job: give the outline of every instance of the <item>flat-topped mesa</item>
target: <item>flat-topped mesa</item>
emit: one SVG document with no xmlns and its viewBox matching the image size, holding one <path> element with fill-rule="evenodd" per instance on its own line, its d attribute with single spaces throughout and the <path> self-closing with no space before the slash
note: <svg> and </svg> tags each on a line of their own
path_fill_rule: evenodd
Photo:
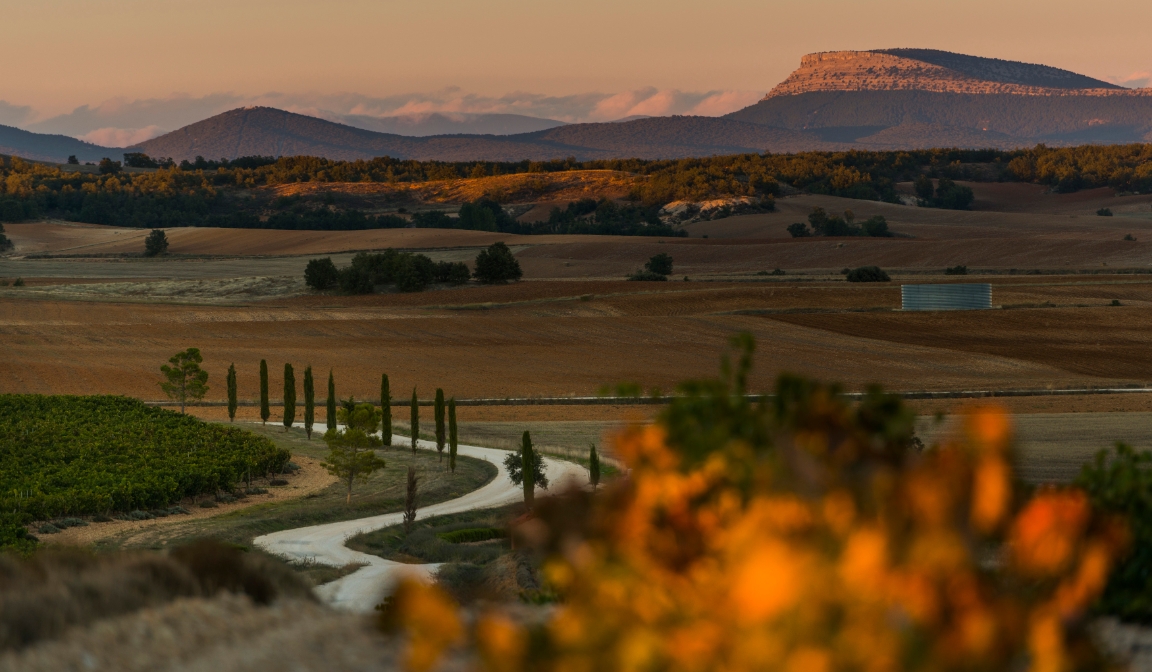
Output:
<svg viewBox="0 0 1152 672">
<path fill-rule="evenodd" d="M 771 91 L 765 98 L 821 91 L 919 91 L 976 94 L 1009 94 L 1039 96 L 1087 95 L 1094 96 L 1125 95 L 1150 95 L 1151 89 L 1128 89 L 1072 72 L 1046 66 L 924 49 L 890 49 L 886 50 L 821 52 L 804 56 L 798 69 Z"/>
</svg>

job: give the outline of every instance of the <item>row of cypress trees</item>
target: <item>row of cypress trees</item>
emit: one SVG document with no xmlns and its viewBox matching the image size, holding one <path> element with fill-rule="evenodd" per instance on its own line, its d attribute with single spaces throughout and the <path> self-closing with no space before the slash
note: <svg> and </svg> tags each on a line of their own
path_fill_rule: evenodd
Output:
<svg viewBox="0 0 1152 672">
<path fill-rule="evenodd" d="M 446 401 L 442 388 L 437 388 L 434 405 L 437 450 L 442 462 L 446 446 L 448 450 L 448 469 L 455 473 L 458 443 L 458 432 L 456 416 L 456 405 L 454 397 Z M 296 386 L 294 370 L 290 362 L 284 365 L 283 414 L 283 423 L 286 429 L 292 426 L 296 417 Z M 390 383 L 388 374 L 381 374 L 380 405 L 382 411 L 381 438 L 384 445 L 392 446 L 393 436 Z M 307 366 L 304 373 L 303 391 L 304 397 L 304 423 L 307 436 L 311 438 L 315 417 L 315 397 L 314 380 L 311 366 Z M 271 416 L 269 394 L 268 366 L 266 360 L 261 359 L 259 371 L 260 391 L 260 416 L 265 425 Z M 228 369 L 227 379 L 228 411 L 230 421 L 234 421 L 238 405 L 237 376 L 234 363 Z M 330 369 L 328 382 L 326 414 L 327 418 L 327 429 L 335 430 L 337 420 L 334 375 Z M 411 448 L 416 451 L 419 432 L 419 415 L 417 391 L 414 386 L 411 399 Z"/>
</svg>

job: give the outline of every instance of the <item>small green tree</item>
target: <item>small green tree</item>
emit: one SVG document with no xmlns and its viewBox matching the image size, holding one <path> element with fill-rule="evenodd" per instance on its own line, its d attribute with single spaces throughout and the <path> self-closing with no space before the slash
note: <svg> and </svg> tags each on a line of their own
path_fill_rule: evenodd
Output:
<svg viewBox="0 0 1152 672">
<path fill-rule="evenodd" d="M 456 403 L 454 397 L 448 400 L 448 421 L 449 443 L 449 470 L 454 473 L 456 465 L 456 461 L 458 445 L 458 434 L 456 414 Z"/>
<path fill-rule="evenodd" d="M 443 452 L 446 446 L 445 401 L 444 394 L 442 388 L 437 388 L 435 396 L 434 407 L 435 430 L 438 455 L 438 460 L 442 462 L 443 456 Z"/>
<path fill-rule="evenodd" d="M 303 389 L 305 405 L 304 414 L 304 425 L 307 437 L 310 440 L 314 425 L 315 415 L 315 398 L 314 381 L 312 368 L 309 364 L 305 369 L 303 385 Z"/>
<path fill-rule="evenodd" d="M 203 398 L 208 390 L 207 382 L 209 374 L 198 366 L 204 361 L 198 348 L 189 348 L 174 355 L 168 360 L 170 365 L 162 365 L 161 370 L 167 380 L 160 383 L 163 391 L 173 400 L 179 400 L 182 415 L 185 411 L 185 405 L 188 400 L 199 400 Z"/>
<path fill-rule="evenodd" d="M 228 412 L 230 422 L 234 422 L 238 404 L 237 374 L 234 364 L 230 364 L 227 375 L 227 382 Z"/>
<path fill-rule="evenodd" d="M 339 431 L 331 429 L 326 432 L 324 438 L 329 447 L 329 457 L 322 464 L 329 472 L 347 484 L 346 504 L 350 502 L 354 482 L 358 479 L 363 481 L 371 473 L 385 466 L 385 461 L 377 456 L 373 449 L 380 445 L 380 440 L 373 435 L 380 420 L 379 411 L 371 404 L 355 404 L 354 400 L 349 399 L 348 403 L 337 411 L 339 421 L 344 424 L 344 429 Z"/>
<path fill-rule="evenodd" d="M 416 388 L 414 387 L 412 392 L 411 403 L 410 423 L 411 431 L 411 447 L 414 454 L 417 450 L 417 446 L 419 433 L 419 412 Z"/>
<path fill-rule="evenodd" d="M 381 438 L 384 446 L 391 446 L 393 434 L 390 389 L 390 382 L 387 374 L 382 374 L 381 385 L 381 409 L 382 413 L 381 430 Z"/>
<path fill-rule="evenodd" d="M 416 519 L 417 511 L 418 487 L 418 479 L 414 465 L 409 465 L 407 469 L 407 482 L 404 513 L 403 518 L 403 524 L 406 535 L 410 533 L 412 525 Z"/>
<path fill-rule="evenodd" d="M 512 280 L 519 280 L 523 274 L 521 267 L 510 249 L 502 242 L 497 242 L 480 252 L 475 261 L 474 277 L 482 283 L 491 283 L 506 282 Z"/>
<path fill-rule="evenodd" d="M 328 385 L 326 408 L 326 425 L 328 430 L 335 430 L 337 427 L 337 405 L 333 371 L 330 370 Z"/>
<path fill-rule="evenodd" d="M 263 425 L 265 425 L 270 416 L 268 370 L 266 360 L 260 360 L 260 371 L 259 375 L 260 381 L 260 413 Z"/>
<path fill-rule="evenodd" d="M 286 431 L 291 427 L 295 420 L 296 406 L 296 387 L 293 367 L 290 363 L 286 363 L 284 369 L 283 396 L 283 422 Z"/>
<path fill-rule="evenodd" d="M 165 231 L 158 229 L 153 229 L 145 239 L 145 256 L 150 257 L 160 256 L 166 254 L 169 246 Z"/>
<path fill-rule="evenodd" d="M 525 431 L 522 437 L 522 444 L 519 452 L 512 452 L 505 458 L 504 465 L 510 479 L 514 484 L 523 486 L 524 490 L 525 503 L 531 508 L 534 500 L 534 489 L 537 485 L 543 489 L 549 488 L 549 482 L 545 472 L 543 459 L 538 452 L 534 450 L 529 432 Z"/>
<path fill-rule="evenodd" d="M 645 269 L 652 273 L 667 276 L 672 274 L 673 268 L 673 259 L 668 253 L 660 253 L 650 258 L 645 265 Z"/>
<path fill-rule="evenodd" d="M 594 442 L 591 445 L 589 460 L 589 479 L 594 489 L 597 487 L 600 481 L 601 474 L 599 457 Z"/>
</svg>

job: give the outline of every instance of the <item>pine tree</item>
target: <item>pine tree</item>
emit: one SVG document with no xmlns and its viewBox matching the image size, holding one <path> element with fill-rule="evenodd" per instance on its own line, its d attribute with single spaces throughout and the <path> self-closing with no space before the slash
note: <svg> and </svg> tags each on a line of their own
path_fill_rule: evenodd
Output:
<svg viewBox="0 0 1152 672">
<path fill-rule="evenodd" d="M 291 427 L 295 420 L 296 406 L 296 386 L 293 367 L 290 363 L 286 363 L 284 369 L 283 396 L 283 422 L 286 431 Z"/>
<path fill-rule="evenodd" d="M 227 377 L 228 414 L 231 422 L 234 422 L 235 417 L 238 405 L 237 386 L 237 379 L 236 370 L 234 364 L 230 364 Z"/>
<path fill-rule="evenodd" d="M 411 432 L 411 445 L 413 453 L 416 453 L 419 433 L 419 414 L 417 392 L 414 386 L 411 401 L 411 416 L 410 420 Z"/>
<path fill-rule="evenodd" d="M 265 425 L 270 416 L 268 370 L 266 361 L 262 359 L 260 362 L 260 412 L 262 421 Z"/>
<path fill-rule="evenodd" d="M 525 431 L 522 438 L 521 459 L 521 469 L 525 505 L 530 509 L 534 506 L 535 466 L 535 461 L 533 453 L 533 448 L 529 431 Z"/>
<path fill-rule="evenodd" d="M 598 485 L 601 476 L 600 469 L 600 462 L 594 442 L 591 446 L 589 461 L 589 479 L 595 490 Z"/>
<path fill-rule="evenodd" d="M 435 430 L 438 455 L 438 460 L 442 462 L 446 441 L 445 410 L 445 402 L 443 390 L 441 388 L 437 388 L 435 397 L 434 408 Z"/>
<path fill-rule="evenodd" d="M 455 470 L 458 444 L 458 433 L 456 415 L 456 405 L 454 397 L 448 400 L 448 421 L 449 443 L 449 469 L 453 474 Z"/>
<path fill-rule="evenodd" d="M 392 419 L 390 389 L 390 382 L 387 374 L 382 374 L 381 387 L 382 431 L 382 442 L 385 447 L 392 445 Z"/>
<path fill-rule="evenodd" d="M 337 426 L 337 404 L 333 372 L 330 370 L 328 385 L 328 390 L 326 412 L 326 425 L 328 430 L 335 430 Z"/>
<path fill-rule="evenodd" d="M 315 398 L 314 381 L 312 372 L 312 368 L 309 364 L 305 369 L 303 387 L 305 405 L 304 414 L 304 424 L 307 437 L 310 440 L 313 429 L 315 417 Z"/>
</svg>

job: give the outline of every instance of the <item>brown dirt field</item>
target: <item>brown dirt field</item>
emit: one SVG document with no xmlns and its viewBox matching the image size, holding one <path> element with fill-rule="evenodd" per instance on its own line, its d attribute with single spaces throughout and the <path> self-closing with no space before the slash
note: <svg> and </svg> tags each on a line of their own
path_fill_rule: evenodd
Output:
<svg viewBox="0 0 1152 672">
<path fill-rule="evenodd" d="M 294 454 L 292 460 L 302 468 L 295 474 L 281 476 L 290 482 L 285 486 L 267 486 L 267 495 L 252 495 L 245 499 L 229 504 L 220 504 L 215 508 L 203 508 L 191 503 L 183 503 L 189 514 L 139 521 L 90 522 L 88 526 L 68 528 L 57 534 L 39 536 L 45 544 L 54 545 L 88 546 L 105 539 L 118 536 L 130 536 L 163 527 L 200 519 L 215 517 L 256 505 L 299 498 L 322 490 L 337 481 L 320 464 L 318 460 Z"/>
<path fill-rule="evenodd" d="M 1099 307 L 1075 309 L 1055 308 L 1047 309 L 917 313 L 856 313 L 771 315 L 767 319 L 873 340 L 997 356 L 1049 366 L 1074 374 L 1115 380 L 1126 379 L 1146 380 L 1152 377 L 1152 311 L 1138 307 Z"/>
</svg>

